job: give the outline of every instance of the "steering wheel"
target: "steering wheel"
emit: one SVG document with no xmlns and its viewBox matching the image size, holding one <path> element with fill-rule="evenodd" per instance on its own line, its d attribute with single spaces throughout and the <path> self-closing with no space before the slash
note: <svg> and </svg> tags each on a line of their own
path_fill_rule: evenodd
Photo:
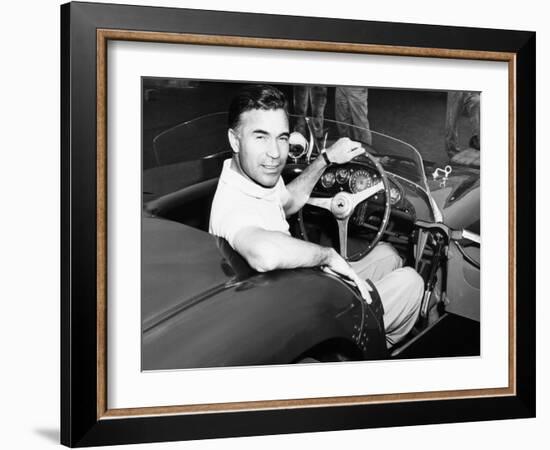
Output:
<svg viewBox="0 0 550 450">
<path fill-rule="evenodd" d="M 348 223 L 350 218 L 358 205 L 383 190 L 385 195 L 385 202 L 383 218 L 375 237 L 369 244 L 366 250 L 361 253 L 360 258 L 369 253 L 377 244 L 380 240 L 387 226 L 391 209 L 390 202 L 390 189 L 386 174 L 381 164 L 372 156 L 367 151 L 364 155 L 372 162 L 379 175 L 381 180 L 374 185 L 362 191 L 356 193 L 340 192 L 332 197 L 310 197 L 307 204 L 328 210 L 332 213 L 337 222 L 339 234 L 340 253 L 343 258 L 347 259 Z M 304 232 L 304 237 L 307 241 L 307 236 Z"/>
</svg>

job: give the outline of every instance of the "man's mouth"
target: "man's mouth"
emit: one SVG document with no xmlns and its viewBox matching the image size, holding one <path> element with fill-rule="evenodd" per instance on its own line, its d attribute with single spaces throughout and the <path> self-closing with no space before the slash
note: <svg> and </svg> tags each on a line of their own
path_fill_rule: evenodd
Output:
<svg viewBox="0 0 550 450">
<path fill-rule="evenodd" d="M 262 166 L 266 171 L 271 172 L 276 172 L 280 166 L 279 164 L 274 165 L 262 164 Z"/>
</svg>

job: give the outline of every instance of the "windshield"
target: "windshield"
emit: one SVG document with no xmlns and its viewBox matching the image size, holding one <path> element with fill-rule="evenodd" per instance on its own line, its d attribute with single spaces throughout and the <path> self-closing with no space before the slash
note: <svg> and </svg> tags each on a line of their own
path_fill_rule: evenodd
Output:
<svg viewBox="0 0 550 450">
<path fill-rule="evenodd" d="M 218 176 L 221 169 L 221 162 L 231 155 L 227 134 L 227 113 L 222 112 L 205 115 L 177 125 L 162 132 L 153 139 L 153 151 L 156 169 L 164 168 L 167 173 L 186 169 L 189 173 L 189 185 L 199 177 L 203 180 Z M 422 159 L 418 151 L 411 144 L 381 133 L 341 122 L 325 119 L 321 130 L 315 127 L 314 118 L 290 115 L 290 130 L 305 143 L 302 156 L 298 154 L 292 143 L 288 161 L 296 161 L 300 158 L 315 157 L 323 147 L 327 148 L 343 136 L 360 142 L 369 153 L 377 157 L 385 170 L 410 181 L 428 190 Z M 357 160 L 369 161 L 365 156 L 358 156 Z M 296 134 L 300 133 L 303 138 Z"/>
<path fill-rule="evenodd" d="M 316 130 L 313 119 L 290 115 L 291 123 L 291 128 L 307 136 L 307 139 L 313 142 L 313 154 L 318 153 L 320 149 L 329 147 L 340 138 L 347 137 L 362 144 L 366 151 L 377 157 L 385 170 L 419 185 L 424 189 L 428 190 L 421 154 L 411 145 L 388 135 L 364 128 L 345 123 L 327 119 L 324 120 L 322 130 Z M 368 162 L 368 158 L 360 155 L 356 160 Z M 305 133 L 302 125 L 305 121 Z"/>
</svg>

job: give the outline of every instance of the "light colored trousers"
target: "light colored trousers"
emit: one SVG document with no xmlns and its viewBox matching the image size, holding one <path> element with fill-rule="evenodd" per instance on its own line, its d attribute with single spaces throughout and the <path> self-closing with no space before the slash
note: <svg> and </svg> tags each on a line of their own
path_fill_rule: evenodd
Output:
<svg viewBox="0 0 550 450">
<path fill-rule="evenodd" d="M 386 243 L 380 243 L 365 257 L 359 261 L 351 263 L 352 268 L 364 279 L 370 279 L 376 287 L 380 296 L 384 309 L 384 314 L 383 318 L 386 332 L 387 347 L 393 346 L 409 333 L 418 318 L 422 298 L 424 291 L 424 281 L 415 270 L 409 267 L 402 267 L 402 259 L 391 245 Z"/>
</svg>

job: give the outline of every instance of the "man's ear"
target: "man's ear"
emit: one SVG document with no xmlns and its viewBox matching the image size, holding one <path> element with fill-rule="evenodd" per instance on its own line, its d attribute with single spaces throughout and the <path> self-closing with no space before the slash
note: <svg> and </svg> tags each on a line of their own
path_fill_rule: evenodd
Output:
<svg viewBox="0 0 550 450">
<path fill-rule="evenodd" d="M 234 153 L 239 153 L 240 149 L 240 143 L 239 138 L 236 132 L 232 129 L 228 129 L 228 139 L 231 147 Z"/>
</svg>

